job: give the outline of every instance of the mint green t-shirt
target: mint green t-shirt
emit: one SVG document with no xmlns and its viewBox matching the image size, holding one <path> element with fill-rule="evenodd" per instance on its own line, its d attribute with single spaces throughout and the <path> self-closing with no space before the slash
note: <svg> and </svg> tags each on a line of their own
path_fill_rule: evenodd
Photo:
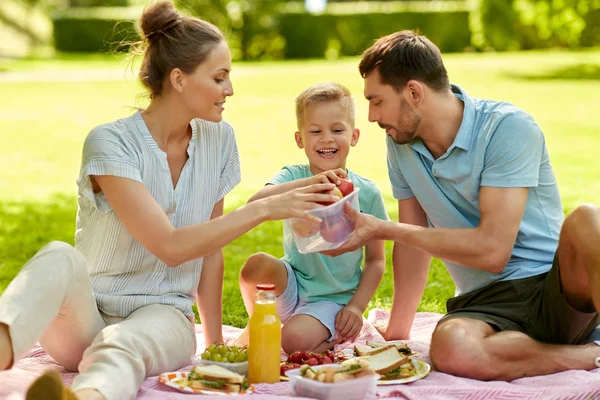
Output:
<svg viewBox="0 0 600 400">
<path fill-rule="evenodd" d="M 284 249 L 284 255 L 283 260 L 290 264 L 296 275 L 300 302 L 310 302 L 328 300 L 343 305 L 347 304 L 356 291 L 360 280 L 362 271 L 363 248 L 335 257 L 330 257 L 317 253 L 300 254 L 296 246 L 291 232 L 284 223 L 284 233 L 283 237 Z M 370 214 L 382 220 L 389 220 L 384 204 L 381 192 L 373 182 L 348 170 L 348 178 L 353 182 L 354 186 L 360 188 L 359 194 L 359 206 L 362 213 Z M 269 184 L 280 184 L 313 176 L 308 165 L 291 165 L 285 167 L 270 180 Z"/>
</svg>

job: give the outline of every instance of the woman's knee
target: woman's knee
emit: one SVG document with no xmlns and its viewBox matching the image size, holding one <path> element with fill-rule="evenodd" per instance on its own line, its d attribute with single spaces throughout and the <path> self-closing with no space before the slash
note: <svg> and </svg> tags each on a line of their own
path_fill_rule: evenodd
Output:
<svg viewBox="0 0 600 400">
<path fill-rule="evenodd" d="M 85 260 L 82 254 L 70 244 L 60 241 L 52 241 L 42 248 L 34 258 L 46 258 L 51 259 L 52 267 L 54 267 L 58 265 L 64 268 L 68 268 L 70 272 L 76 274 L 84 270 L 87 274 L 87 268 Z"/>
<path fill-rule="evenodd" d="M 489 365 L 482 361 L 485 357 L 482 346 L 478 341 L 484 340 L 484 336 L 479 337 L 472 334 L 472 330 L 469 327 L 469 322 L 459 319 L 450 319 L 438 325 L 433 334 L 430 351 L 430 356 L 435 368 L 441 372 L 459 376 L 482 380 L 488 380 L 493 379 L 495 374 L 493 366 Z"/>
</svg>

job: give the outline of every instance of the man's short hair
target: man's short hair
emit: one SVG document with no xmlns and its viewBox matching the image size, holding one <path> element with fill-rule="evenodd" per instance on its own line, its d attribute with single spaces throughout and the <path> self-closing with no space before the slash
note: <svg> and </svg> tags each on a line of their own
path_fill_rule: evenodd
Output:
<svg viewBox="0 0 600 400">
<path fill-rule="evenodd" d="M 339 103 L 346 109 L 350 123 L 354 126 L 355 120 L 355 110 L 353 98 L 349 90 L 344 86 L 337 83 L 330 82 L 326 83 L 322 83 L 311 86 L 298 95 L 296 99 L 296 114 L 298 129 L 301 128 L 306 112 L 313 106 L 317 104 L 334 102 Z"/>
<path fill-rule="evenodd" d="M 431 88 L 437 91 L 447 90 L 450 86 L 447 73 L 438 47 L 425 37 L 409 30 L 405 30 L 388 35 L 377 40 L 371 47 L 364 51 L 359 66 L 360 75 L 365 78 L 377 68 L 381 77 L 381 83 L 390 85 L 400 92 L 409 80 L 417 80 L 426 84 Z"/>
</svg>

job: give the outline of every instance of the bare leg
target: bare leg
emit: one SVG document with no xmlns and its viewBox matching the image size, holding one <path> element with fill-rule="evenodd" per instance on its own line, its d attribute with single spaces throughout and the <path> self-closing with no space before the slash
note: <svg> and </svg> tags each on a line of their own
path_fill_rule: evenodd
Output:
<svg viewBox="0 0 600 400">
<path fill-rule="evenodd" d="M 585 205 L 579 207 L 566 217 L 561 231 L 558 250 L 561 284 L 562 290 L 572 307 L 582 311 L 589 311 L 594 308 L 600 312 L 600 245 L 600 210 L 595 205 Z"/>
<path fill-rule="evenodd" d="M 330 336 L 330 332 L 322 323 L 312 316 L 304 314 L 297 314 L 288 319 L 282 329 L 282 348 L 288 355 L 296 351 L 306 351 L 321 352 L 325 350 L 333 348 L 334 343 L 326 341 Z"/>
<path fill-rule="evenodd" d="M 287 271 L 285 265 L 278 259 L 266 253 L 257 253 L 250 256 L 241 268 L 239 282 L 244 303 L 249 317 L 251 317 L 253 312 L 256 290 L 256 285 L 263 283 L 275 285 L 275 291 L 277 296 L 281 295 L 285 290 L 287 286 Z M 248 344 L 249 340 L 249 330 L 247 325 L 240 336 L 234 343 L 239 346 L 244 346 Z"/>
<path fill-rule="evenodd" d="M 0 323 L 0 371 L 6 370 L 9 366 L 13 364 L 13 357 L 12 344 L 9 333 L 8 326 L 5 324 Z"/>
<path fill-rule="evenodd" d="M 439 371 L 458 376 L 482 380 L 503 380 L 507 381 L 528 376 L 543 375 L 573 369 L 589 370 L 595 368 L 594 358 L 600 355 L 600 347 L 594 344 L 582 346 L 572 345 L 556 345 L 541 343 L 520 332 L 508 331 L 496 333 L 492 327 L 483 321 L 464 318 L 454 318 L 441 323 L 433 333 L 430 355 L 434 364 Z"/>
</svg>

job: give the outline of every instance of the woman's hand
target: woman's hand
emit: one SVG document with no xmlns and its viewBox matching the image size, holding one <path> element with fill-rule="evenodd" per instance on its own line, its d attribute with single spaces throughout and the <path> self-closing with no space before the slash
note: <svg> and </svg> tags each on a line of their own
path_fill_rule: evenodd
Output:
<svg viewBox="0 0 600 400">
<path fill-rule="evenodd" d="M 341 184 L 340 178 L 347 178 L 347 173 L 344 169 L 340 168 L 337 169 L 325 171 L 316 175 L 310 177 L 308 183 L 309 185 L 321 183 L 329 183 L 331 182 L 337 185 Z"/>
<path fill-rule="evenodd" d="M 328 191 L 334 188 L 336 184 L 330 183 L 319 183 L 264 198 L 256 201 L 250 204 L 258 203 L 266 220 L 280 220 L 290 218 L 302 218 L 316 222 L 320 222 L 320 219 L 305 212 L 307 211 L 322 206 L 316 202 L 324 203 L 337 201 L 339 198 L 334 195 L 324 194 Z"/>
</svg>

